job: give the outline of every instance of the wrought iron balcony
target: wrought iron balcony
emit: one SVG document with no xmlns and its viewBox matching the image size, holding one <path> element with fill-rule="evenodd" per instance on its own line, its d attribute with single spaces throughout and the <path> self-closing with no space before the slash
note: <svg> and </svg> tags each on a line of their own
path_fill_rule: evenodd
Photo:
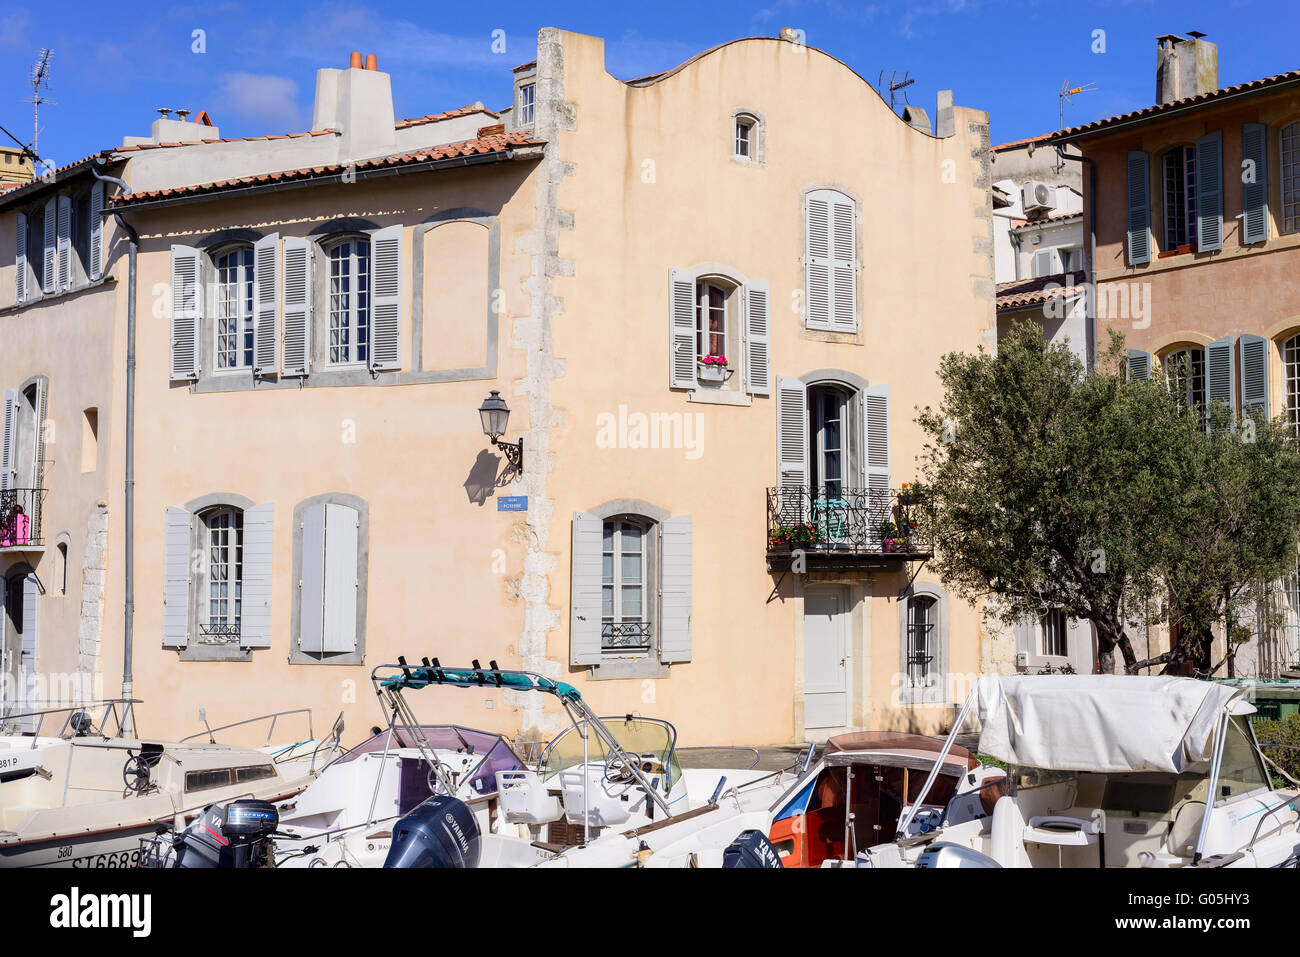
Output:
<svg viewBox="0 0 1300 957">
<path fill-rule="evenodd" d="M 652 629 L 649 622 L 626 621 L 622 622 L 602 622 L 601 642 L 602 650 L 612 652 L 637 652 L 650 650 L 652 640 Z"/>
<path fill-rule="evenodd" d="M 882 489 L 852 489 L 837 487 L 782 486 L 767 489 L 767 553 L 770 559 L 788 556 L 798 549 L 810 557 L 831 557 L 873 560 L 877 563 L 888 565 L 931 557 L 933 553 L 931 511 L 923 493 Z"/>
<path fill-rule="evenodd" d="M 210 622 L 199 624 L 200 642 L 204 644 L 238 644 L 241 636 L 240 626 L 238 622 L 232 623 Z"/>
<path fill-rule="evenodd" d="M 0 550 L 43 547 L 41 514 L 45 490 L 40 488 L 13 488 L 0 490 Z"/>
</svg>

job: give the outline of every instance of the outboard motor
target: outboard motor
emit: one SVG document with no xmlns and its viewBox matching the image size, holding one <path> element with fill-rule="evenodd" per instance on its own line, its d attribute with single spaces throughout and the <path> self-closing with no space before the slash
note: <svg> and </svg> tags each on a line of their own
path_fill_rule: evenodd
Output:
<svg viewBox="0 0 1300 957">
<path fill-rule="evenodd" d="M 946 842 L 937 842 L 928 846 L 920 855 L 916 867 L 920 869 L 976 868 L 1000 868 L 1001 866 L 996 860 L 968 847 Z"/>
<path fill-rule="evenodd" d="M 743 831 L 723 852 L 722 868 L 746 868 L 779 869 L 783 868 L 778 852 L 763 832 L 756 829 L 751 829 Z"/>
<path fill-rule="evenodd" d="M 175 866 L 179 868 L 203 868 L 238 869 L 268 866 L 272 858 L 271 835 L 279 824 L 278 812 L 274 805 L 264 801 L 246 799 L 232 802 L 225 806 L 209 805 L 191 826 L 177 836 L 175 843 Z"/>
<path fill-rule="evenodd" d="M 480 856 L 480 830 L 472 811 L 465 803 L 453 797 L 439 796 L 431 799 L 398 821 L 393 828 L 390 848 L 383 867 L 388 868 L 444 868 L 467 869 L 476 867 Z"/>
</svg>

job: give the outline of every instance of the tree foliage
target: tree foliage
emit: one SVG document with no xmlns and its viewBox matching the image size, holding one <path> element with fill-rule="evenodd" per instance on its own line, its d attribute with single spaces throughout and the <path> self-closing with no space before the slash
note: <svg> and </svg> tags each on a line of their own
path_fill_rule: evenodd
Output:
<svg viewBox="0 0 1300 957">
<path fill-rule="evenodd" d="M 993 597 L 992 609 L 1007 623 L 1054 608 L 1095 625 L 1101 671 L 1111 671 L 1117 648 L 1129 671 L 1161 664 L 1172 672 L 1188 661 L 1204 668 L 1210 626 L 1249 596 L 1252 583 L 1278 577 L 1295 557 L 1300 520 L 1300 451 L 1282 424 L 1252 420 L 1235 428 L 1220 409 L 1209 410 L 1211 429 L 1204 430 L 1206 410 L 1190 405 L 1161 381 L 1126 381 L 1122 340 L 1115 335 L 1097 371 L 1089 373 L 1067 347 L 1046 342 L 1036 322 L 1016 324 L 993 356 L 986 352 L 946 355 L 939 371 L 946 393 L 940 409 L 923 409 L 917 418 L 928 439 L 921 463 L 925 483 L 934 491 L 936 570 L 947 585 L 965 598 Z M 1137 659 L 1126 627 L 1153 608 L 1162 609 L 1181 634 L 1178 650 L 1141 663 Z"/>
</svg>

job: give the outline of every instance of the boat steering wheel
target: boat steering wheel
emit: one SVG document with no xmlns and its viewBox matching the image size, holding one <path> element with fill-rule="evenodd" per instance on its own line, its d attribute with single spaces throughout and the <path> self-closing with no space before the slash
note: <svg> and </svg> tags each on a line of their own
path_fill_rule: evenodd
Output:
<svg viewBox="0 0 1300 957">
<path fill-rule="evenodd" d="M 123 778 L 126 788 L 130 791 L 137 793 L 141 792 L 148 788 L 151 782 L 150 765 L 143 755 L 128 751 L 129 756 L 123 768 Z"/>
</svg>

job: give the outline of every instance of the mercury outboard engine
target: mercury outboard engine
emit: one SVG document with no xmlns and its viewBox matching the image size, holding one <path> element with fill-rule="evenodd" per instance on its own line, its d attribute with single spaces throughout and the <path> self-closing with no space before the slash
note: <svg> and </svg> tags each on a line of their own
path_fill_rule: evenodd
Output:
<svg viewBox="0 0 1300 957">
<path fill-rule="evenodd" d="M 751 829 L 742 832 L 723 852 L 722 865 L 723 869 L 742 868 L 779 869 L 783 868 L 779 855 L 767 837 L 761 830 Z"/>
<path fill-rule="evenodd" d="M 439 796 L 431 799 L 398 821 L 393 828 L 390 848 L 383 867 L 388 868 L 442 868 L 467 869 L 476 867 L 480 856 L 480 830 L 472 811 L 465 803 L 453 797 Z"/>
<path fill-rule="evenodd" d="M 175 866 L 179 868 L 249 868 L 269 866 L 273 850 L 270 838 L 279 823 L 278 812 L 274 805 L 264 801 L 247 799 L 232 802 L 225 806 L 209 805 L 192 825 L 177 836 L 175 843 Z"/>
</svg>

